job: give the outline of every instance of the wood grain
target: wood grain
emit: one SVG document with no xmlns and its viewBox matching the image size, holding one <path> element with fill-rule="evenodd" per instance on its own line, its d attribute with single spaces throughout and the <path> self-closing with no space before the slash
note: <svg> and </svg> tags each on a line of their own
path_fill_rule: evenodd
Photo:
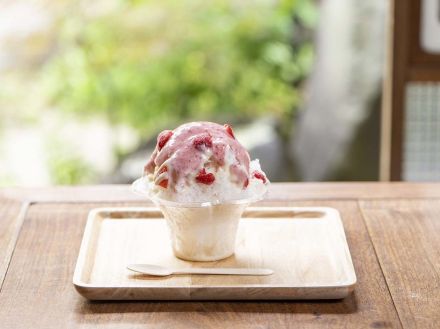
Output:
<svg viewBox="0 0 440 329">
<path fill-rule="evenodd" d="M 334 199 L 372 199 L 395 198 L 440 198 L 440 183 L 390 182 L 310 182 L 306 183 L 272 183 L 266 200 L 271 201 Z M 46 203 L 63 202 L 81 203 L 102 202 L 137 202 L 145 207 L 153 203 L 135 194 L 130 191 L 129 185 L 101 185 L 99 186 L 69 186 L 38 188 L 11 188 L 0 190 L 0 197 L 17 200 L 17 202 Z"/>
<path fill-rule="evenodd" d="M 332 208 L 314 207 L 250 207 L 243 214 L 237 236 L 237 241 L 234 255 L 220 261 L 200 263 L 180 260 L 173 255 L 165 220 L 157 208 L 122 208 L 100 208 L 90 213 L 75 271 L 74 283 L 78 291 L 88 299 L 111 300 L 211 300 L 312 299 L 333 299 L 346 297 L 353 289 L 356 279 L 341 220 L 338 211 Z M 274 270 L 274 274 L 266 276 L 194 275 L 173 276 L 158 278 L 135 274 L 125 267 L 129 263 L 154 264 L 172 268 L 201 267 L 269 268 Z"/>
<path fill-rule="evenodd" d="M 361 207 L 384 274 L 400 317 L 405 327 L 410 328 L 438 328 L 440 323 L 440 207 L 440 200 L 395 200 L 381 201 L 361 201 Z"/>
<path fill-rule="evenodd" d="M 339 328 L 355 327 L 360 328 L 401 328 L 400 324 L 359 210 L 356 201 L 321 201 L 311 202 L 276 202 L 272 205 L 306 206 L 324 206 L 335 207 L 341 212 L 358 279 L 358 284 L 353 295 L 341 301 L 323 302 L 261 302 L 257 303 L 243 302 L 202 302 L 112 303 L 90 303 L 77 294 L 71 283 L 72 277 L 87 214 L 90 209 L 103 204 L 39 204 L 31 206 L 24 222 L 0 297 L 0 322 L 4 328 L 162 328 L 318 328 L 326 327 Z"/>
<path fill-rule="evenodd" d="M 14 249 L 26 210 L 28 205 L 14 200 L 0 199 L 0 290 L 6 274 Z"/>
</svg>

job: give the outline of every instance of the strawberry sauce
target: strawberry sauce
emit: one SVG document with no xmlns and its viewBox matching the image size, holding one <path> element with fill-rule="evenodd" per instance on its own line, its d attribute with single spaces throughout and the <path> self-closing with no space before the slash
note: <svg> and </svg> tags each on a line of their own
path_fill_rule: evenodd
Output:
<svg viewBox="0 0 440 329">
<path fill-rule="evenodd" d="M 167 176 L 167 182 L 159 185 L 165 188 L 172 187 L 183 178 L 187 183 L 210 184 L 214 183 L 216 171 L 222 166 L 231 176 L 231 181 L 240 186 L 246 186 L 249 179 L 249 166 L 250 160 L 249 155 L 245 148 L 236 140 L 231 128 L 228 124 L 223 126 L 212 122 L 192 122 L 180 126 L 172 131 L 167 130 L 159 134 L 156 147 L 151 157 L 144 168 L 145 174 L 153 174 L 156 176 L 165 172 L 162 165 L 166 166 Z"/>
</svg>

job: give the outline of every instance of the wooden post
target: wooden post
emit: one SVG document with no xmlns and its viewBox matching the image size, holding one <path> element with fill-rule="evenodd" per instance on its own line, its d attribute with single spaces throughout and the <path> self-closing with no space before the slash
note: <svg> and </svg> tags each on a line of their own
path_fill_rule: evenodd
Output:
<svg viewBox="0 0 440 329">
<path fill-rule="evenodd" d="M 387 65 L 384 83 L 384 93 L 382 110 L 381 141 L 380 180 L 402 181 L 403 145 L 404 141 L 405 103 L 406 86 L 409 82 L 440 81 L 440 55 L 427 53 L 422 49 L 420 41 L 421 12 L 422 0 L 394 0 L 391 7 L 389 24 L 390 28 L 388 47 Z"/>
</svg>

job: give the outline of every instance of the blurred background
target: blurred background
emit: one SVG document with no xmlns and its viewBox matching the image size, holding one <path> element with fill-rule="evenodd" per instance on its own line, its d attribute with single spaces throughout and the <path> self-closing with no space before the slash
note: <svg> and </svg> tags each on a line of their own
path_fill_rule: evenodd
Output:
<svg viewBox="0 0 440 329">
<path fill-rule="evenodd" d="M 143 165 L 154 148 L 156 136 L 162 129 L 171 129 L 186 121 L 205 120 L 232 124 L 238 138 L 250 151 L 252 158 L 259 158 L 271 181 L 375 180 L 379 178 L 380 117 L 389 3 L 382 0 L 357 1 L 353 0 L 233 0 L 225 1 L 179 0 L 97 0 L 93 1 L 61 0 L 12 1 L 4 0 L 0 4 L 0 186 L 38 186 L 56 184 L 128 183 L 140 176 Z"/>
</svg>

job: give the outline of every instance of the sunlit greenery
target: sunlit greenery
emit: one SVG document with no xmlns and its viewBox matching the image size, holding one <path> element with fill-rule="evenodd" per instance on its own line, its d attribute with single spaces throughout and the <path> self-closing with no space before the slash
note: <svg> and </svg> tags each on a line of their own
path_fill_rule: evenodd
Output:
<svg viewBox="0 0 440 329">
<path fill-rule="evenodd" d="M 49 170 L 53 183 L 67 185 L 88 183 L 94 180 L 96 177 L 93 167 L 87 163 L 71 148 L 56 141 L 51 141 L 48 154 L 47 162 L 49 166 Z"/>
<path fill-rule="evenodd" d="M 55 106 L 84 116 L 103 115 L 113 122 L 122 122 L 132 125 L 143 135 L 150 130 L 154 131 L 173 122 L 188 119 L 220 119 L 238 121 L 269 113 L 283 122 L 291 117 L 301 100 L 298 88 L 308 73 L 312 59 L 312 49 L 308 32 L 314 26 L 316 12 L 311 0 L 275 1 L 222 1 L 184 0 L 180 1 L 121 1 L 105 10 L 91 14 L 77 8 L 59 20 L 59 30 L 58 51 L 46 66 L 45 81 Z"/>
<path fill-rule="evenodd" d="M 18 151 L 0 149 L 0 164 L 9 161 L 38 163 L 37 182 L 63 184 L 96 183 L 114 164 L 98 167 L 94 156 L 77 147 L 82 143 L 95 144 L 97 150 L 104 147 L 110 160 L 112 151 L 117 167 L 139 146 L 140 141 L 148 141 L 161 129 L 172 127 L 183 121 L 196 120 L 211 120 L 221 122 L 246 123 L 260 116 L 272 116 L 282 141 L 286 144 L 292 131 L 294 114 L 302 102 L 302 85 L 309 72 L 313 58 L 312 34 L 316 19 L 315 0 L 210 0 L 102 0 L 86 1 L 80 0 L 42 1 L 20 7 L 24 13 L 32 12 L 33 21 L 21 21 L 16 25 L 29 32 L 10 33 L 0 76 L 0 133 L 8 131 L 8 136 L 25 136 L 16 140 Z M 0 185 L 13 184 L 27 175 L 20 175 L 20 170 L 0 165 Z M 42 139 L 41 143 L 34 143 L 32 152 L 25 152 L 27 140 Z M 122 143 L 117 129 L 128 131 Z M 101 122 L 100 128 L 88 126 L 90 122 Z M 82 129 L 92 129 L 92 134 L 82 135 Z M 107 136 L 103 127 L 110 130 Z M 93 129 L 97 139 L 93 140 Z"/>
</svg>

